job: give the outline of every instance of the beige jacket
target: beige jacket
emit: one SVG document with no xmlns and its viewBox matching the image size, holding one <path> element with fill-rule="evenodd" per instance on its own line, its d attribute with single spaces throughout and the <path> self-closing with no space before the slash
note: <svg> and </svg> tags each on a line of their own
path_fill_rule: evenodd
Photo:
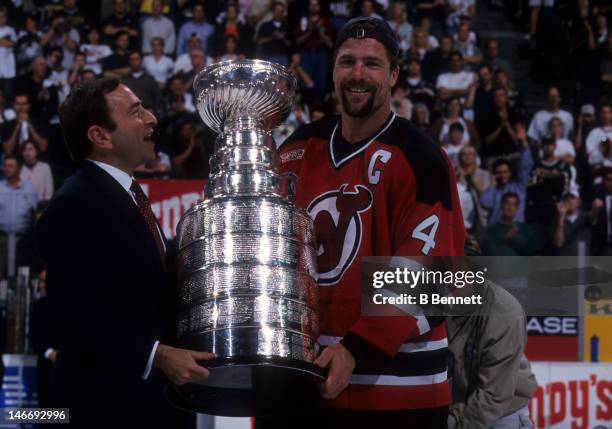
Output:
<svg viewBox="0 0 612 429">
<path fill-rule="evenodd" d="M 451 316 L 447 317 L 449 349 L 454 357 L 451 382 L 452 402 L 449 413 L 448 429 L 485 429 L 491 427 L 499 419 L 527 405 L 537 387 L 537 383 L 524 353 L 527 337 L 526 316 L 520 303 L 509 292 L 488 282 L 483 297 L 483 308 L 478 311 L 479 315 Z"/>
</svg>

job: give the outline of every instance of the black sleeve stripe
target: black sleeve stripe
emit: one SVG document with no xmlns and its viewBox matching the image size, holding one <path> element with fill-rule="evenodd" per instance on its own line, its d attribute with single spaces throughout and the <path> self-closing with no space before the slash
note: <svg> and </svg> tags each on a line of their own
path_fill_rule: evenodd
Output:
<svg viewBox="0 0 612 429">
<path fill-rule="evenodd" d="M 433 375 L 443 372 L 447 370 L 447 365 L 448 349 L 445 347 L 440 349 L 429 351 L 406 353 L 397 353 L 394 358 L 376 359 L 365 359 L 357 365 L 354 371 L 355 374 L 374 375 L 388 375 L 401 377 Z"/>
<path fill-rule="evenodd" d="M 303 125 L 299 127 L 278 146 L 278 151 L 293 143 L 299 141 L 307 140 L 314 137 L 317 138 L 321 138 L 327 140 L 329 139 L 334 125 L 338 120 L 337 116 L 326 116 L 320 119 Z"/>
<path fill-rule="evenodd" d="M 452 193 L 450 187 L 449 168 L 441 148 L 427 135 L 404 118 L 398 117 L 388 131 L 379 137 L 379 141 L 384 144 L 398 147 L 405 156 L 411 167 L 417 181 L 417 201 L 433 206 L 439 201 L 446 210 L 452 210 Z"/>
</svg>

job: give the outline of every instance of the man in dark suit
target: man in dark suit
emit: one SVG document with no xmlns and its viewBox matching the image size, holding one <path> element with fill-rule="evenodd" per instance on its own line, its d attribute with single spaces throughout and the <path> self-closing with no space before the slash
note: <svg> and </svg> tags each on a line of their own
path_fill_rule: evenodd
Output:
<svg viewBox="0 0 612 429">
<path fill-rule="evenodd" d="M 175 296 L 172 285 L 172 259 L 146 197 L 132 176 L 134 169 L 155 159 L 154 144 L 151 137 L 157 121 L 130 89 L 115 79 L 102 79 L 75 87 L 60 108 L 60 120 L 67 147 L 80 168 L 56 194 L 38 223 L 38 236 L 47 268 L 47 288 L 58 346 L 57 358 L 51 381 L 51 401 L 55 407 L 70 407 L 71 427 L 88 428 L 175 428 L 174 411 L 163 397 L 162 390 L 164 375 L 172 382 L 180 384 L 206 377 L 209 371 L 197 363 L 213 358 L 213 354 L 170 347 L 175 327 L 173 319 Z"/>
</svg>

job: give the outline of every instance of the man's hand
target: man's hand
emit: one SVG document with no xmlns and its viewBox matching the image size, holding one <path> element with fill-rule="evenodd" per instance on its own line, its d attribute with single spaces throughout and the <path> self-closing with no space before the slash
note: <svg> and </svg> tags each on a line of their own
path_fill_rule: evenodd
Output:
<svg viewBox="0 0 612 429">
<path fill-rule="evenodd" d="M 328 399 L 334 399 L 348 386 L 350 377 L 356 365 L 355 360 L 351 353 L 341 344 L 334 344 L 325 348 L 321 354 L 313 363 L 322 368 L 329 368 L 327 379 L 319 385 L 319 390 L 323 398 Z"/>
<path fill-rule="evenodd" d="M 212 359 L 216 357 L 213 353 L 195 351 L 171 347 L 163 344 L 159 344 L 154 357 L 154 366 L 161 369 L 172 383 L 179 385 L 205 378 L 209 376 L 209 370 L 197 363 L 199 361 Z"/>
</svg>

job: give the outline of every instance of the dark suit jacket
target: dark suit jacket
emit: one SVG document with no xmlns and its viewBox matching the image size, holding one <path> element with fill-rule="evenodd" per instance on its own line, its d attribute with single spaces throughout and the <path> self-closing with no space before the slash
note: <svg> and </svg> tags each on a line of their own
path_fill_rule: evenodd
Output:
<svg viewBox="0 0 612 429">
<path fill-rule="evenodd" d="M 159 371 L 154 369 L 146 382 L 142 377 L 155 340 L 168 342 L 174 329 L 173 313 L 175 300 L 170 280 L 172 269 L 164 271 L 153 237 L 131 196 L 109 175 L 93 163 L 85 161 L 74 176 L 70 177 L 56 194 L 39 221 L 37 231 L 43 257 L 47 265 L 47 288 L 58 345 L 58 356 L 51 382 L 51 399 L 55 406 L 70 407 L 71 422 L 77 427 L 138 427 L 172 427 L 173 411 L 162 396 L 162 382 Z"/>
</svg>

